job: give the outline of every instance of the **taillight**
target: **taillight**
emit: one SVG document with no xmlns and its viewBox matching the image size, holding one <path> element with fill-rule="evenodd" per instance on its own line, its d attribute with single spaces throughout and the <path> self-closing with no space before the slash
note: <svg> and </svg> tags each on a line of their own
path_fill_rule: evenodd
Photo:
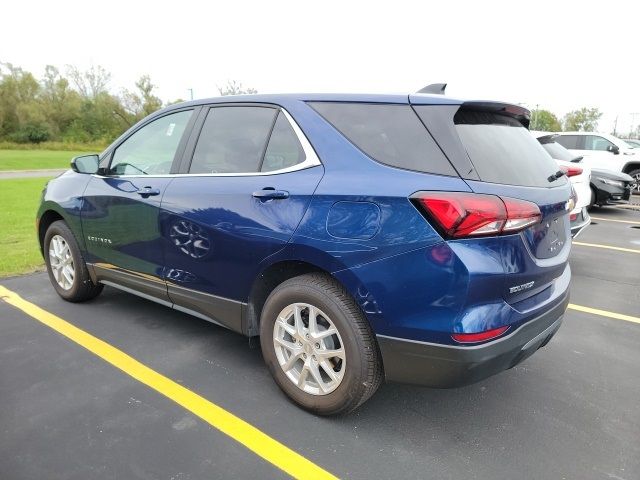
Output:
<svg viewBox="0 0 640 480">
<path fill-rule="evenodd" d="M 563 165 L 559 167 L 561 171 L 562 171 L 569 177 L 580 175 L 583 173 L 583 169 L 581 167 L 573 165 L 569 166 L 565 166 Z"/>
<path fill-rule="evenodd" d="M 504 233 L 515 233 L 539 222 L 541 218 L 540 210 L 536 204 L 522 200 L 492 195 L 468 193 L 464 192 L 419 192 L 411 197 L 437 225 L 447 237 L 454 238 L 477 236 L 498 235 Z"/>
<path fill-rule="evenodd" d="M 454 340 L 459 343 L 476 343 L 489 340 L 494 339 L 500 336 L 506 332 L 509 328 L 509 326 L 504 326 L 498 328 L 477 333 L 455 333 L 451 335 Z"/>
</svg>

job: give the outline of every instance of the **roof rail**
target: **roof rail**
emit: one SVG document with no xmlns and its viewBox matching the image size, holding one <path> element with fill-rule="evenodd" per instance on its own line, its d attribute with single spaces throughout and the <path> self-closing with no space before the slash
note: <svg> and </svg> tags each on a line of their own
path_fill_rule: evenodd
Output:
<svg viewBox="0 0 640 480">
<path fill-rule="evenodd" d="M 436 94 L 443 95 L 445 94 L 445 89 L 447 85 L 446 83 L 434 83 L 436 84 L 431 84 L 417 91 L 416 93 Z"/>
</svg>

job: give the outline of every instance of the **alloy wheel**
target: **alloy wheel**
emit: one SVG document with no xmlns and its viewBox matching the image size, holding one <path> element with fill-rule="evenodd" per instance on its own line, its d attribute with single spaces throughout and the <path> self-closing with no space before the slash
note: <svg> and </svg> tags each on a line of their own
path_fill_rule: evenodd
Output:
<svg viewBox="0 0 640 480">
<path fill-rule="evenodd" d="M 284 308 L 280 313 L 274 324 L 273 331 L 273 340 L 276 356 L 280 366 L 290 381 L 301 390 L 312 395 L 327 395 L 336 389 L 343 379 L 346 367 L 346 359 L 344 347 L 339 332 L 330 318 L 318 308 L 312 305 L 304 303 L 294 303 Z"/>
<path fill-rule="evenodd" d="M 68 290 L 72 288 L 75 276 L 75 269 L 72 254 L 69 245 L 65 239 L 61 235 L 56 235 L 51 238 L 49 245 L 49 264 L 54 277 L 59 286 L 64 290 Z"/>
</svg>

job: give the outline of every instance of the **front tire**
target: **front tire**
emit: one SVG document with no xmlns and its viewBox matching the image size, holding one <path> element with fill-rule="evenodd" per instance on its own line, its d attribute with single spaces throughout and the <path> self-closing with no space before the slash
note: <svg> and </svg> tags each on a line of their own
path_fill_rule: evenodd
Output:
<svg viewBox="0 0 640 480">
<path fill-rule="evenodd" d="M 52 223 L 46 231 L 43 247 L 46 267 L 51 282 L 58 295 L 65 300 L 72 302 L 82 302 L 96 297 L 103 290 L 103 285 L 93 283 L 91 279 L 85 262 L 75 237 L 65 222 L 61 220 Z"/>
<path fill-rule="evenodd" d="M 632 194 L 640 194 L 640 169 L 635 169 L 628 172 L 626 173 L 632 177 L 633 177 L 635 183 L 632 187 Z"/>
<path fill-rule="evenodd" d="M 588 208 L 590 210 L 595 207 L 597 206 L 596 203 L 597 197 L 595 189 L 592 186 L 590 189 L 590 202 Z"/>
<path fill-rule="evenodd" d="M 381 384 L 383 376 L 381 359 L 374 335 L 367 320 L 356 303 L 343 287 L 329 276 L 317 273 L 304 275 L 287 280 L 274 289 L 267 299 L 261 314 L 260 331 L 261 348 L 265 362 L 277 384 L 291 400 L 306 410 L 319 415 L 334 415 L 347 413 L 354 410 L 372 396 Z"/>
</svg>

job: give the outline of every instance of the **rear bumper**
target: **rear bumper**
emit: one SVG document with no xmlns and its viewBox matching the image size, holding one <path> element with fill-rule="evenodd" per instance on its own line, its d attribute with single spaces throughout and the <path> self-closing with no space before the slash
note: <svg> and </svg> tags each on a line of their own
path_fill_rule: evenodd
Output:
<svg viewBox="0 0 640 480">
<path fill-rule="evenodd" d="M 474 346 L 454 346 L 415 341 L 379 335 L 377 337 L 383 359 L 386 381 L 408 383 L 438 388 L 450 388 L 474 383 L 514 366 L 524 360 L 549 341 L 560 327 L 563 315 L 569 302 L 569 295 L 567 290 L 562 301 L 550 310 L 524 324 L 508 335 L 490 343 Z"/>
</svg>

